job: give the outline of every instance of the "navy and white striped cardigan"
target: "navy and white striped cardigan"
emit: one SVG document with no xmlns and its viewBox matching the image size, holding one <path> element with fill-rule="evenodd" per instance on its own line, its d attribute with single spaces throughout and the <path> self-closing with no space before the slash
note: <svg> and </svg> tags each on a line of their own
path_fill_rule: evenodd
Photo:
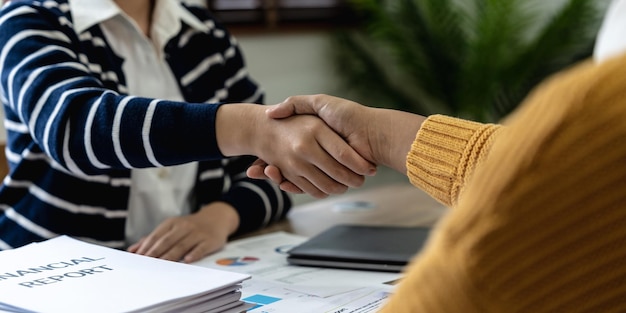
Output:
<svg viewBox="0 0 626 313">
<path fill-rule="evenodd" d="M 223 160 L 215 138 L 215 118 L 219 103 L 240 102 L 262 102 L 263 95 L 257 85 L 248 77 L 242 56 L 234 39 L 204 9 L 189 7 L 190 11 L 212 29 L 205 34 L 183 24 L 181 32 L 166 45 L 166 58 L 178 82 L 186 103 L 127 96 L 122 65 L 124 60 L 114 54 L 97 24 L 79 35 L 75 33 L 67 0 L 50 1 L 15 1 L 5 6 L 0 14 L 0 96 L 4 107 L 8 141 L 6 150 L 10 171 L 0 189 L 0 249 L 8 249 L 63 234 L 118 248 L 123 248 L 130 182 L 130 169 L 181 164 L 200 160 L 195 195 L 198 206 L 219 200 L 232 204 L 239 212 L 241 223 L 238 233 L 253 230 L 283 217 L 291 204 L 287 195 L 268 182 L 248 179 L 244 173 L 252 157 Z"/>
</svg>

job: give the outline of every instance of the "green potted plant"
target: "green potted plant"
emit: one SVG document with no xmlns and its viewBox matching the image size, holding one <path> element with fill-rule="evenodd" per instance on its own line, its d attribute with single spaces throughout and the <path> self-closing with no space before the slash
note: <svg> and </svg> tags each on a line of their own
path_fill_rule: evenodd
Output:
<svg viewBox="0 0 626 313">
<path fill-rule="evenodd" d="M 354 7 L 362 16 L 362 24 L 358 27 L 338 31 L 333 38 L 334 60 L 340 79 L 356 99 L 368 104 L 392 107 L 422 114 L 443 113 L 484 122 L 496 121 L 513 110 L 535 85 L 551 74 L 575 62 L 590 56 L 601 19 L 599 0 L 564 0 L 560 1 L 530 0 L 352 0 Z"/>
</svg>

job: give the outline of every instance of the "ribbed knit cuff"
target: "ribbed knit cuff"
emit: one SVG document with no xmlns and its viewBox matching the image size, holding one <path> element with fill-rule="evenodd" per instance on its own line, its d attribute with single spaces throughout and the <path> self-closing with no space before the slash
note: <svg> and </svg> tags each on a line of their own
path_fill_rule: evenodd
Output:
<svg viewBox="0 0 626 313">
<path fill-rule="evenodd" d="M 407 174 L 412 184 L 423 190 L 442 203 L 447 206 L 455 206 L 457 202 L 459 193 L 476 166 L 483 158 L 490 148 L 494 135 L 501 126 L 490 124 L 484 124 L 442 115 L 432 115 L 425 120 L 417 134 L 411 150 L 407 156 Z"/>
</svg>

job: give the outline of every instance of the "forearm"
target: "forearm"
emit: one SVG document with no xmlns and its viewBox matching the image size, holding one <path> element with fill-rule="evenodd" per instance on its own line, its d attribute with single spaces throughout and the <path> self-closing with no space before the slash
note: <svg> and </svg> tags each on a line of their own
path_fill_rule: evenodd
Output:
<svg viewBox="0 0 626 313">
<path fill-rule="evenodd" d="M 216 113 L 215 132 L 218 146 L 221 152 L 225 156 L 252 155 L 257 155 L 253 143 L 258 136 L 263 136 L 266 134 L 260 134 L 257 130 L 262 118 L 267 119 L 264 112 L 265 108 L 262 105 L 237 103 L 233 104 L 222 105 Z"/>
<path fill-rule="evenodd" d="M 382 109 L 372 109 L 371 115 L 373 123 L 368 123 L 368 138 L 374 138 L 371 142 L 373 154 L 377 164 L 389 167 L 403 174 L 407 174 L 406 161 L 406 157 L 410 150 L 416 134 L 419 130 L 423 122 L 426 118 L 424 116 L 396 110 Z"/>
</svg>

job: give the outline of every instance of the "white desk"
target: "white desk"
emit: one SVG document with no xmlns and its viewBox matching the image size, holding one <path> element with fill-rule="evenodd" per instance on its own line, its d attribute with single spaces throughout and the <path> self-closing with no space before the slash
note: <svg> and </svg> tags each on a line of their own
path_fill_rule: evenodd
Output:
<svg viewBox="0 0 626 313">
<path fill-rule="evenodd" d="M 394 184 L 380 187 L 375 187 L 337 197 L 312 202 L 294 207 L 288 216 L 288 220 L 291 232 L 309 237 L 316 234 L 333 225 L 341 223 L 349 223 L 370 225 L 421 226 L 430 226 L 442 216 L 446 210 L 444 206 L 417 188 L 409 184 Z"/>
<path fill-rule="evenodd" d="M 274 302 L 261 305 L 269 311 L 279 313 L 286 312 L 326 312 L 329 307 L 350 310 L 366 307 L 372 303 L 381 304 L 393 290 L 393 283 L 402 277 L 400 273 L 393 273 L 300 267 L 287 264 L 283 251 L 336 224 L 347 223 L 374 225 L 428 226 L 437 221 L 446 211 L 445 207 L 431 198 L 423 192 L 407 183 L 401 183 L 368 188 L 329 198 L 299 205 L 293 207 L 286 220 L 248 235 L 226 246 L 223 250 L 200 261 L 196 265 L 238 271 L 253 275 L 251 280 L 244 282 L 242 291 L 244 300 L 255 303 L 257 298 L 270 299 Z M 238 265 L 226 267 L 218 264 L 232 264 Z"/>
<path fill-rule="evenodd" d="M 310 237 L 336 224 L 388 225 L 405 226 L 430 226 L 438 220 L 447 210 L 445 206 L 438 202 L 422 191 L 407 183 L 395 183 L 387 185 L 367 188 L 339 196 L 333 196 L 326 199 L 318 200 L 295 206 L 291 210 L 286 220 L 252 233 L 248 234 L 242 237 L 251 237 L 276 231 L 283 231 L 303 236 Z"/>
</svg>

